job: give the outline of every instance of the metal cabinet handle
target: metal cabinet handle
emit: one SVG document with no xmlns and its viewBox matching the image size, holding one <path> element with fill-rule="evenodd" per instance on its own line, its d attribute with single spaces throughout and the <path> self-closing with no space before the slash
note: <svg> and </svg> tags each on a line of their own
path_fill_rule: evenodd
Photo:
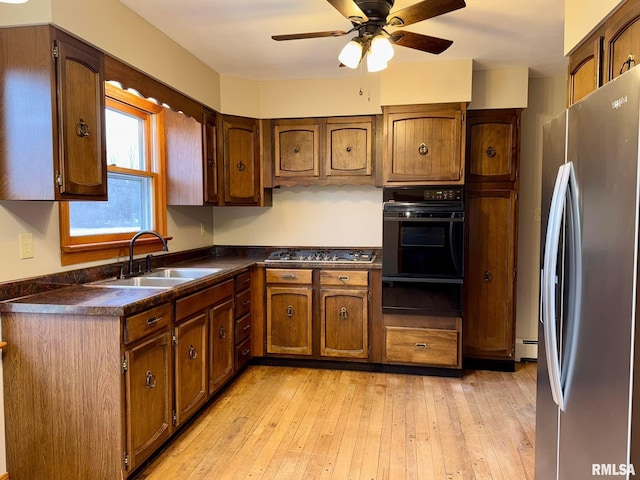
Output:
<svg viewBox="0 0 640 480">
<path fill-rule="evenodd" d="M 250 304 L 251 303 L 250 300 L 244 300 L 242 303 L 243 306 L 246 306 Z"/>
<path fill-rule="evenodd" d="M 343 282 L 347 282 L 348 281 L 350 277 L 345 275 L 341 275 L 337 277 L 338 280 Z"/>
<path fill-rule="evenodd" d="M 493 275 L 489 271 L 485 271 L 483 275 L 483 279 L 485 282 L 489 282 L 493 279 Z"/>
<path fill-rule="evenodd" d="M 288 305 L 288 306 L 286 310 L 285 315 L 290 318 L 293 317 L 294 313 L 294 310 L 292 305 Z"/>
<path fill-rule="evenodd" d="M 294 274 L 284 274 L 282 277 L 283 279 L 290 280 L 296 279 L 296 275 Z"/>
<path fill-rule="evenodd" d="M 422 143 L 418 148 L 418 153 L 423 156 L 426 155 L 429 151 L 429 150 L 425 143 Z"/>
<path fill-rule="evenodd" d="M 296 155 L 297 154 L 300 152 L 300 148 L 298 147 L 294 147 L 293 151 Z"/>
<path fill-rule="evenodd" d="M 347 308 L 343 306 L 340 310 L 339 315 L 341 319 L 347 319 L 348 317 L 348 313 Z"/>
<path fill-rule="evenodd" d="M 147 326 L 150 326 L 155 324 L 161 321 L 163 318 L 161 315 L 160 317 L 156 317 L 148 318 L 146 321 Z"/>
<path fill-rule="evenodd" d="M 416 343 L 415 346 L 415 348 L 420 350 L 424 350 L 428 349 L 428 345 L 425 343 Z"/>
<path fill-rule="evenodd" d="M 84 121 L 81 117 L 76 127 L 76 132 L 77 136 L 82 137 L 86 137 L 90 135 L 90 132 L 88 124 L 84 122 Z"/>
<path fill-rule="evenodd" d="M 251 328 L 251 326 L 252 325 L 248 324 L 244 326 L 243 326 L 242 330 L 245 331 Z"/>
<path fill-rule="evenodd" d="M 220 327 L 219 333 L 219 337 L 222 339 L 226 338 L 226 333 L 224 329 L 224 327 Z"/>
<path fill-rule="evenodd" d="M 240 171 L 244 171 L 246 167 L 244 163 L 241 160 L 236 166 L 237 170 Z"/>
<path fill-rule="evenodd" d="M 346 152 L 350 153 L 352 151 L 352 147 L 351 146 L 347 146 L 346 148 Z"/>
<path fill-rule="evenodd" d="M 496 155 L 496 150 L 491 146 L 489 146 L 485 153 L 490 158 L 494 158 Z"/>
<path fill-rule="evenodd" d="M 242 356 L 245 356 L 250 353 L 250 349 L 244 349 L 241 353 Z"/>
<path fill-rule="evenodd" d="M 188 357 L 190 360 L 194 360 L 197 358 L 198 354 L 196 349 L 195 349 L 192 344 L 189 349 L 188 356 Z"/>
<path fill-rule="evenodd" d="M 215 164 L 214 160 L 210 159 L 208 161 L 208 166 L 210 167 L 214 167 L 215 165 Z"/>
<path fill-rule="evenodd" d="M 146 381 L 145 386 L 147 389 L 151 389 L 156 387 L 157 381 L 156 383 L 156 378 L 149 369 L 146 373 Z"/>
</svg>

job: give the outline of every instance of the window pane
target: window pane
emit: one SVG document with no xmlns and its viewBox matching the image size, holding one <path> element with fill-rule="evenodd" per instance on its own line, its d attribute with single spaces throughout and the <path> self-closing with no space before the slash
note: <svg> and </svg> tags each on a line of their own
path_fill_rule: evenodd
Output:
<svg viewBox="0 0 640 480">
<path fill-rule="evenodd" d="M 108 202 L 69 202 L 70 232 L 72 237 L 134 232 L 153 228 L 152 222 L 151 179 L 147 177 L 141 177 L 117 173 L 108 173 Z"/>
<path fill-rule="evenodd" d="M 144 159 L 144 123 L 142 119 L 122 112 L 107 108 L 106 111 L 106 133 L 108 165 L 114 165 L 120 167 L 139 170 L 145 170 Z"/>
</svg>

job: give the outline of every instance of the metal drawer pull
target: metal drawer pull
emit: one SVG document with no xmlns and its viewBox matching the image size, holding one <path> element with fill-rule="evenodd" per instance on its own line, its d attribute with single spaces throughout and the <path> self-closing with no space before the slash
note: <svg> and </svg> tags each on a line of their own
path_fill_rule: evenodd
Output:
<svg viewBox="0 0 640 480">
<path fill-rule="evenodd" d="M 425 143 L 422 143 L 418 148 L 418 153 L 423 156 L 426 155 L 429 151 L 429 150 Z"/>
<path fill-rule="evenodd" d="M 241 160 L 236 166 L 237 170 L 241 172 L 245 170 L 245 165 Z"/>
<path fill-rule="evenodd" d="M 147 389 L 151 389 L 156 387 L 156 377 L 152 374 L 150 370 L 149 369 L 146 373 L 146 382 L 145 386 Z"/>
<path fill-rule="evenodd" d="M 424 350 L 428 349 L 428 345 L 425 343 L 416 343 L 415 346 L 415 348 L 420 350 Z"/>
<path fill-rule="evenodd" d="M 496 150 L 491 146 L 490 145 L 486 151 L 486 155 L 490 158 L 494 158 L 496 155 Z"/>
<path fill-rule="evenodd" d="M 251 303 L 250 300 L 244 300 L 242 303 L 243 306 L 246 306 L 250 304 Z"/>
<path fill-rule="evenodd" d="M 249 278 L 251 277 L 248 277 L 243 280 L 243 284 L 245 284 L 249 283 L 251 279 Z"/>
<path fill-rule="evenodd" d="M 485 271 L 483 276 L 483 280 L 486 282 L 490 282 L 493 278 L 493 276 L 490 271 Z"/>
<path fill-rule="evenodd" d="M 336 278 L 340 281 L 345 282 L 349 281 L 350 277 L 348 276 L 339 276 Z"/>
<path fill-rule="evenodd" d="M 290 280 L 296 279 L 296 275 L 294 274 L 284 274 L 282 277 L 283 279 Z"/>
<path fill-rule="evenodd" d="M 349 146 L 346 147 L 346 152 L 350 153 L 352 150 L 353 149 Z"/>
<path fill-rule="evenodd" d="M 286 310 L 285 315 L 290 318 L 293 317 L 294 313 L 294 310 L 292 305 L 288 305 L 288 306 Z"/>
<path fill-rule="evenodd" d="M 224 329 L 224 327 L 221 327 L 219 331 L 219 337 L 222 339 L 226 338 L 226 333 Z"/>
<path fill-rule="evenodd" d="M 245 356 L 250 353 L 250 349 L 244 349 L 241 353 L 242 356 Z"/>
<path fill-rule="evenodd" d="M 160 317 L 156 317 L 148 318 L 146 321 L 147 326 L 150 326 L 155 324 L 162 320 L 163 318 L 161 315 Z"/>
<path fill-rule="evenodd" d="M 245 331 L 251 328 L 251 326 L 252 325 L 248 324 L 246 325 L 241 329 L 244 331 Z"/>
<path fill-rule="evenodd" d="M 194 360 L 197 358 L 198 354 L 195 348 L 194 348 L 192 344 L 189 349 L 188 356 L 188 357 L 190 360 Z"/>
<path fill-rule="evenodd" d="M 348 317 L 348 312 L 346 307 L 342 307 L 340 310 L 339 315 L 341 319 L 347 319 Z"/>
<path fill-rule="evenodd" d="M 294 147 L 293 152 L 296 154 L 300 152 L 300 148 L 298 147 Z"/>
</svg>

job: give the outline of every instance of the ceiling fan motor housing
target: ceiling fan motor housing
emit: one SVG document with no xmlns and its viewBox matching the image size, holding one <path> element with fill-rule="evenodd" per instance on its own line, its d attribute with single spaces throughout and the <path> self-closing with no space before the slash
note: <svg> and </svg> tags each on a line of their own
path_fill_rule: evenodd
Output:
<svg viewBox="0 0 640 480">
<path fill-rule="evenodd" d="M 390 11 L 394 4 L 394 0 L 354 0 L 354 3 L 360 8 L 370 21 L 379 21 L 386 22 L 386 19 Z"/>
</svg>

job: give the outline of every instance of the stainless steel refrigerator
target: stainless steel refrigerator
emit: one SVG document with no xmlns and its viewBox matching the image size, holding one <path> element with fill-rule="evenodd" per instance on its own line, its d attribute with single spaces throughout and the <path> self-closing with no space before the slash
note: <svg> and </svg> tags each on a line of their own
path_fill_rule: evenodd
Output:
<svg viewBox="0 0 640 480">
<path fill-rule="evenodd" d="M 541 285 L 536 421 L 536 480 L 583 480 L 593 478 L 636 478 L 631 473 L 640 476 L 640 369 L 636 341 L 638 298 L 639 194 L 640 68 L 634 68 L 594 92 L 546 124 L 543 133 Z"/>
</svg>

